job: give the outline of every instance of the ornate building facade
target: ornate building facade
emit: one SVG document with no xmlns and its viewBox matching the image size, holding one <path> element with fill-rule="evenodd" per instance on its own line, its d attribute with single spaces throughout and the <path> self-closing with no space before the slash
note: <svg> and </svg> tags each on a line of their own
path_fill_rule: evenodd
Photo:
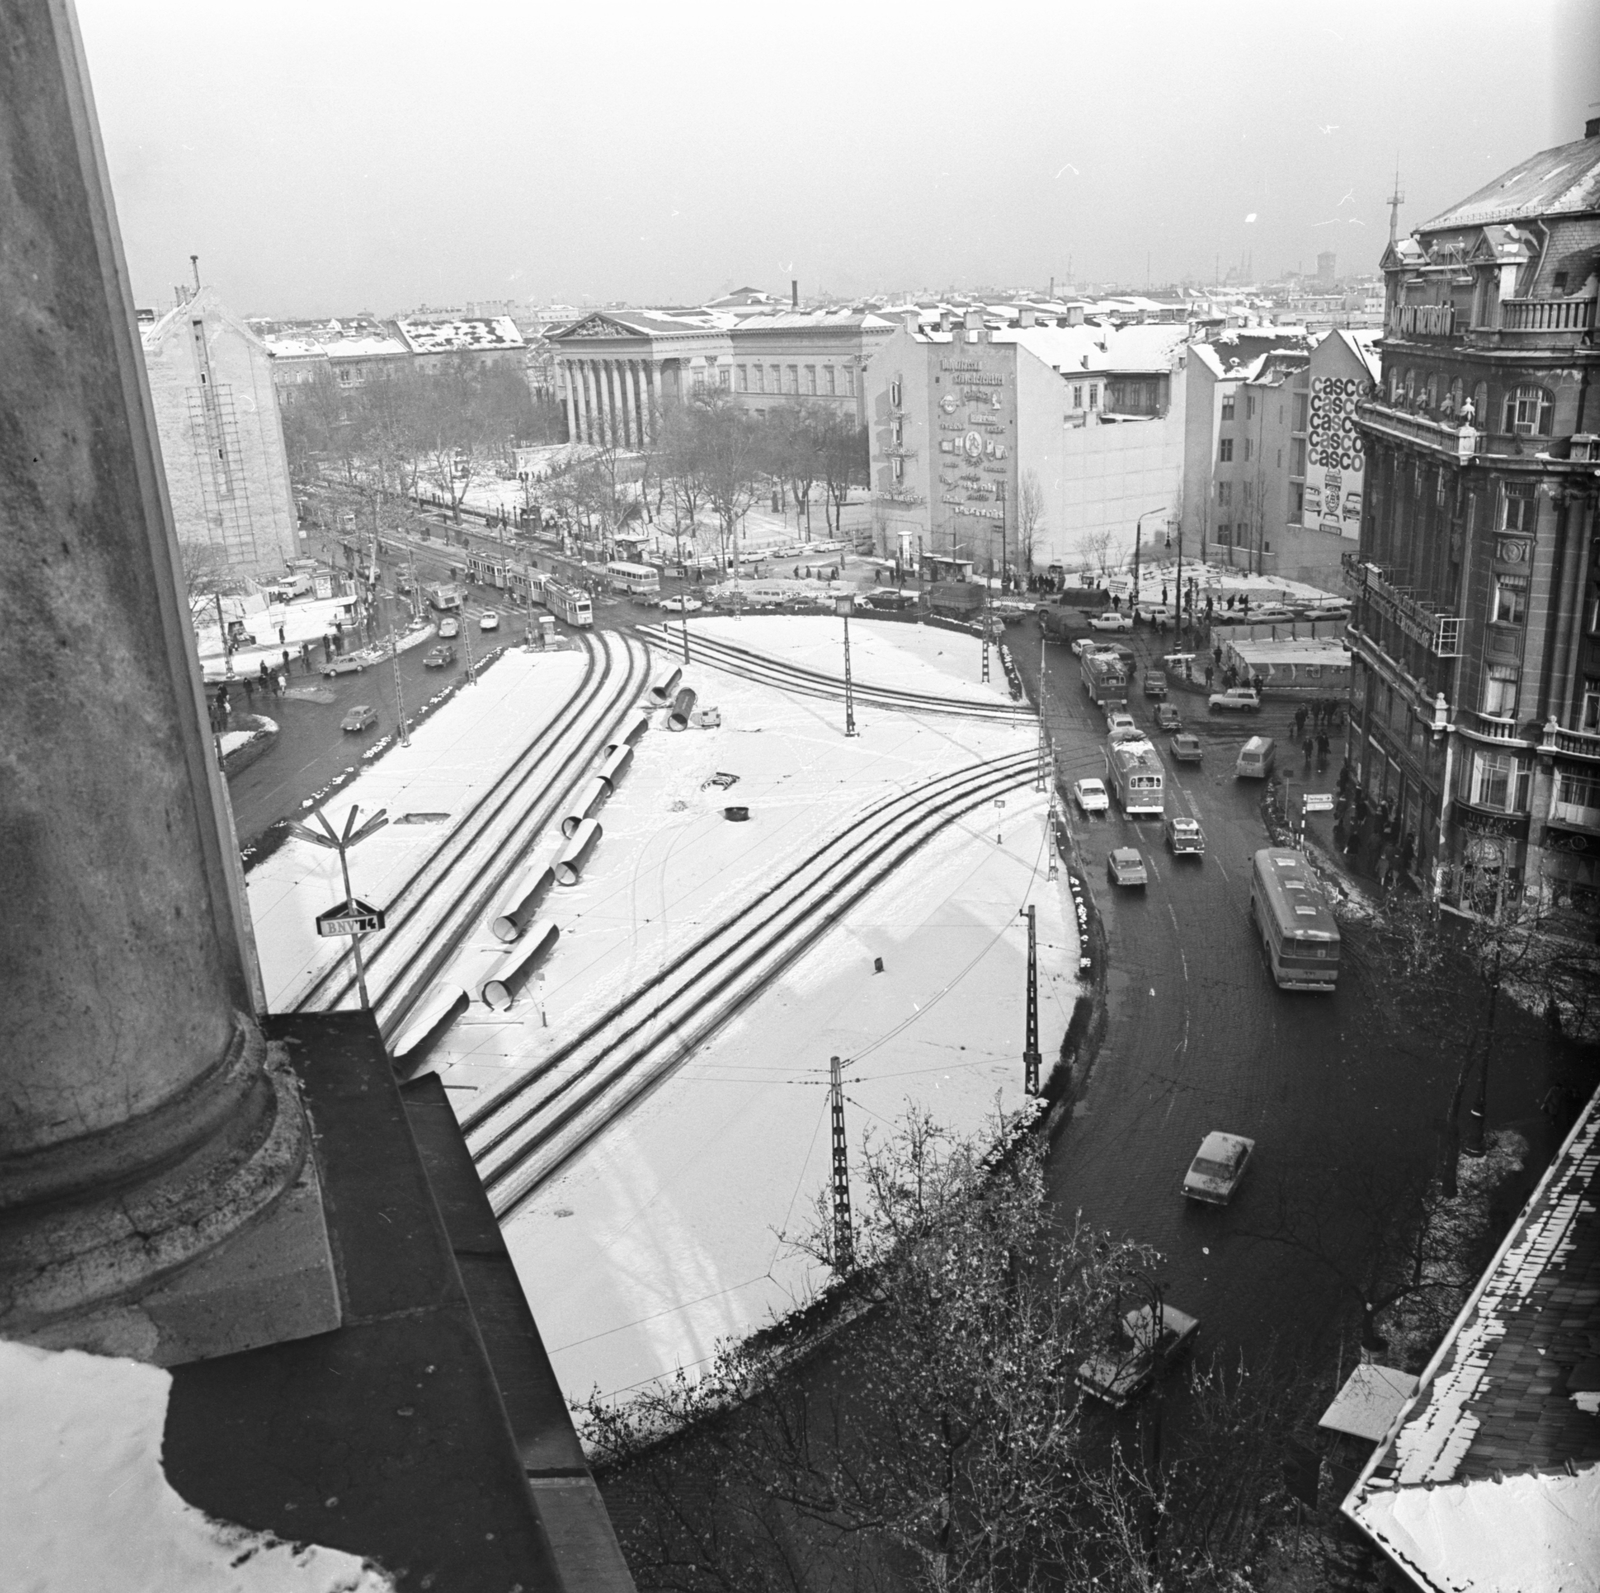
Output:
<svg viewBox="0 0 1600 1593">
<path fill-rule="evenodd" d="M 1387 249 L 1381 386 L 1354 410 L 1367 468 L 1359 547 L 1347 560 L 1354 653 L 1350 758 L 1369 800 L 1388 806 L 1440 900 L 1466 911 L 1492 913 L 1508 900 L 1526 899 L 1589 934 L 1600 919 L 1600 559 L 1596 507 L 1600 486 L 1600 356 L 1594 344 L 1600 273 L 1600 126 L 1590 121 L 1585 138 L 1534 156 Z"/>
</svg>

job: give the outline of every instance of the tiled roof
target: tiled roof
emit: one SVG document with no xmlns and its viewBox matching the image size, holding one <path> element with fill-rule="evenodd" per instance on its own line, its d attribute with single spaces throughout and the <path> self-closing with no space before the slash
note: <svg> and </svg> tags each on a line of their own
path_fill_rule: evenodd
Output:
<svg viewBox="0 0 1600 1593">
<path fill-rule="evenodd" d="M 1600 210 L 1600 137 L 1579 140 L 1536 154 L 1415 230 L 1420 233 L 1526 218 L 1581 214 Z"/>
<path fill-rule="evenodd" d="M 1505 1586 L 1528 1589 L 1600 1586 L 1600 1100 L 1598 1094 L 1585 1110 L 1432 1361 L 1415 1396 L 1345 1503 L 1345 1512 L 1427 1589 L 1489 1588 L 1497 1582 L 1460 1579 L 1484 1551 L 1489 1525 L 1510 1509 L 1524 1536 L 1524 1562 Z M 1575 1577 L 1555 1564 L 1582 1562 Z M 1581 1511 L 1576 1534 L 1569 1517 Z"/>
</svg>

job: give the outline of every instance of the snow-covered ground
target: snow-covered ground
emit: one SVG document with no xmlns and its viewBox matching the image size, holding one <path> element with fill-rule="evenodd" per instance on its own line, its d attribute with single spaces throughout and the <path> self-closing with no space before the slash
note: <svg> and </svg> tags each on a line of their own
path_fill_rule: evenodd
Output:
<svg viewBox="0 0 1600 1593">
<path fill-rule="evenodd" d="M 997 1109 L 1021 1106 L 1027 904 L 1037 908 L 1045 1067 L 1059 1051 L 1076 995 L 1077 937 L 1064 879 L 1049 879 L 1046 795 L 1033 793 L 1029 768 L 996 806 L 989 800 L 950 825 L 854 906 L 661 1084 L 584 1145 L 508 1219 L 506 1233 L 566 1392 L 615 1392 L 706 1359 L 718 1338 L 747 1332 L 804 1300 L 824 1276 L 781 1245 L 775 1232 L 797 1226 L 829 1175 L 826 1087 L 829 1055 L 847 1057 L 850 1137 L 887 1129 L 914 1099 L 954 1128 L 978 1129 Z M 461 1114 L 526 1074 L 608 1007 L 882 801 L 981 760 L 1031 752 L 1033 726 L 858 707 L 858 738 L 844 738 L 841 705 L 792 695 L 691 663 L 682 680 L 722 714 L 720 727 L 670 734 L 657 714 L 616 794 L 598 811 L 604 834 L 577 886 L 553 889 L 540 911 L 561 929 L 556 948 L 509 1012 L 475 1006 L 445 1034 L 430 1056 Z M 1010 701 L 1002 686 L 980 684 L 977 640 L 924 626 L 852 625 L 852 659 L 857 680 L 977 702 Z M 710 632 L 803 667 L 841 672 L 840 622 L 829 618 L 753 618 L 696 621 L 690 633 Z M 535 872 L 562 844 L 550 834 L 532 856 Z M 749 822 L 728 822 L 724 807 L 748 807 Z M 682 665 L 658 652 L 655 677 Z"/>
</svg>

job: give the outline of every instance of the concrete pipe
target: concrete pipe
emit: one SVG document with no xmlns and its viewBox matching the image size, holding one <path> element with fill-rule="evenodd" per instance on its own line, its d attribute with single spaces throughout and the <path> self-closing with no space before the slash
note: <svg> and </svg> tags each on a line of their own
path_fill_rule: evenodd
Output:
<svg viewBox="0 0 1600 1593">
<path fill-rule="evenodd" d="M 582 823 L 599 809 L 611 792 L 611 784 L 597 776 L 581 790 L 569 806 L 561 822 L 562 835 L 569 837 L 574 835 Z"/>
<path fill-rule="evenodd" d="M 622 744 L 608 748 L 603 762 L 597 773 L 597 778 L 606 784 L 613 791 L 617 788 L 623 775 L 633 756 L 633 749 L 630 745 Z"/>
<path fill-rule="evenodd" d="M 621 737 L 619 743 L 612 743 L 613 746 L 619 744 L 634 745 L 650 727 L 649 709 L 640 709 L 640 715 L 626 730 Z"/>
<path fill-rule="evenodd" d="M 691 689 L 685 688 L 679 691 L 672 705 L 668 721 L 668 728 L 672 731 L 683 731 L 688 728 L 696 700 L 696 693 Z"/>
<path fill-rule="evenodd" d="M 559 937 L 559 928 L 553 921 L 546 919 L 536 924 L 524 934 L 517 946 L 507 953 L 488 971 L 479 988 L 478 999 L 493 1011 L 503 1011 L 511 1006 L 516 995 L 537 966 L 554 947 Z"/>
<path fill-rule="evenodd" d="M 558 884 L 564 886 L 576 885 L 581 878 L 584 867 L 602 835 L 602 828 L 596 820 L 591 818 L 583 820 L 552 867 Z"/>
<path fill-rule="evenodd" d="M 388 1048 L 393 1059 L 413 1066 L 421 1062 L 428 1051 L 449 1025 L 469 1004 L 469 994 L 458 985 L 442 984 L 435 987 L 414 1009 L 406 1024 Z"/>
<path fill-rule="evenodd" d="M 671 702 L 682 678 L 682 668 L 674 668 L 671 673 L 651 688 L 651 695 L 658 704 L 664 704 Z"/>
<path fill-rule="evenodd" d="M 533 918 L 545 895 L 554 883 L 554 872 L 550 866 L 537 866 L 523 870 L 501 896 L 498 904 L 489 917 L 489 929 L 500 940 L 509 942 L 519 939 Z"/>
</svg>

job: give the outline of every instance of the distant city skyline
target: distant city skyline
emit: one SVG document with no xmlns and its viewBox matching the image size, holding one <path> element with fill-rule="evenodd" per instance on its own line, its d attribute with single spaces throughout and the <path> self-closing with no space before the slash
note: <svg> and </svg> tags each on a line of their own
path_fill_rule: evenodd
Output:
<svg viewBox="0 0 1600 1593">
<path fill-rule="evenodd" d="M 1387 237 L 1388 199 L 1399 162 L 1404 232 L 1536 150 L 1577 138 L 1600 102 L 1600 8 L 1573 0 L 1541 0 L 1516 14 L 1473 0 L 1450 9 L 1352 3 L 1336 16 L 1237 2 L 1196 21 L 1192 7 L 1146 6 L 1131 31 L 1104 7 L 1006 4 L 982 13 L 820 3 L 798 11 L 582 9 L 536 13 L 488 0 L 436 12 L 411 4 L 201 6 L 194 0 L 80 0 L 79 10 L 136 297 L 162 308 L 198 253 L 204 278 L 242 315 L 287 317 L 479 301 L 698 303 L 740 285 L 851 297 L 929 284 L 1206 281 L 1249 258 L 1261 280 L 1334 248 L 1342 276 L 1372 273 Z"/>
</svg>

